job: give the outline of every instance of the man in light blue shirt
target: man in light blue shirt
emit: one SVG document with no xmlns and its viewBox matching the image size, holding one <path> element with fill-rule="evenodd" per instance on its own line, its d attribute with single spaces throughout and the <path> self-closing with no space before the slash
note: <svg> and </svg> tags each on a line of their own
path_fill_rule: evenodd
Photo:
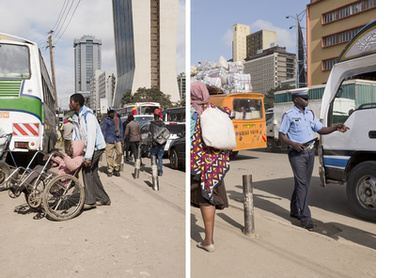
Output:
<svg viewBox="0 0 400 278">
<path fill-rule="evenodd" d="M 96 207 L 96 205 L 110 205 L 111 203 L 110 199 L 103 186 L 98 173 L 98 166 L 100 158 L 106 147 L 105 141 L 96 117 L 91 109 L 84 105 L 84 97 L 80 94 L 73 94 L 70 98 L 69 108 L 76 113 L 72 116 L 74 127 L 73 136 L 73 140 L 82 140 L 84 143 L 85 158 L 84 167 L 82 171 L 83 180 L 85 185 L 85 200 L 84 209 L 88 209 Z"/>
<path fill-rule="evenodd" d="M 335 124 L 329 127 L 325 127 L 316 118 L 311 110 L 306 109 L 308 102 L 308 88 L 304 90 L 297 90 L 292 93 L 292 99 L 294 103 L 294 107 L 283 114 L 281 125 L 279 131 L 279 138 L 282 143 L 289 145 L 289 159 L 294 176 L 294 190 L 292 194 L 290 208 L 290 216 L 299 219 L 301 226 L 309 230 L 313 230 L 316 226 L 311 219 L 311 213 L 307 201 L 307 197 L 308 189 L 311 178 L 314 165 L 315 150 L 314 149 L 314 131 L 321 135 L 330 133 L 336 130 L 344 132 L 350 128 L 342 124 Z"/>
</svg>

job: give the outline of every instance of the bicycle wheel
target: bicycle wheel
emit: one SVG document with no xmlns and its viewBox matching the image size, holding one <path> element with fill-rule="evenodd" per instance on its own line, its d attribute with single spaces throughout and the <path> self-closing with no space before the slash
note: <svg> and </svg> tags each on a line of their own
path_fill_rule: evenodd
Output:
<svg viewBox="0 0 400 278">
<path fill-rule="evenodd" d="M 85 195 L 84 191 L 84 187 L 82 186 L 77 178 L 71 175 L 61 175 L 53 178 L 45 188 L 43 194 L 42 201 L 43 207 L 47 215 L 52 219 L 58 221 L 68 220 L 71 219 L 80 213 L 84 203 L 84 199 Z"/>
</svg>

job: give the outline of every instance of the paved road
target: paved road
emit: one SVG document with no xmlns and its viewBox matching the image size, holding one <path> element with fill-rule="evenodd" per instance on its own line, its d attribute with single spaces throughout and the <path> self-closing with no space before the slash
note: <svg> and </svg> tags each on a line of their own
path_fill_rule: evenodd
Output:
<svg viewBox="0 0 400 278">
<path fill-rule="evenodd" d="M 145 277 L 185 277 L 185 213 L 184 172 L 170 169 L 168 160 L 164 160 L 164 174 L 160 179 L 160 191 L 156 192 L 151 189 L 150 160 L 146 158 L 139 179 L 135 180 L 132 175 L 133 165 L 125 164 L 121 177 L 108 177 L 103 173 L 99 174 L 112 201 L 111 205 L 86 211 L 74 219 L 63 222 L 54 222 L 28 209 L 23 196 L 12 200 L 6 192 L 0 192 L 0 215 L 1 223 L 0 236 L 2 244 L 0 254 L 0 277 Z M 101 163 L 100 171 L 106 171 L 105 158 Z"/>
<path fill-rule="evenodd" d="M 316 231 L 310 232 L 300 227 L 298 221 L 289 217 L 289 206 L 293 185 L 293 178 L 287 155 L 283 153 L 268 153 L 264 150 L 240 151 L 236 159 L 231 162 L 231 169 L 226 177 L 225 182 L 230 203 L 230 208 L 217 212 L 215 232 L 216 251 L 210 255 L 194 246 L 204 235 L 202 219 L 198 209 L 191 208 L 192 229 L 190 245 L 192 249 L 191 264 L 192 278 L 203 277 L 204 266 L 207 265 L 207 269 L 212 269 L 213 277 L 375 277 L 376 269 L 376 224 L 358 219 L 348 209 L 344 186 L 331 184 L 328 188 L 320 188 L 318 174 L 318 157 L 316 161 L 309 193 L 309 203 L 313 219 L 318 227 Z M 248 237 L 243 234 L 244 223 L 242 181 L 242 175 L 252 174 L 255 213 L 254 211 L 256 237 Z"/>
</svg>

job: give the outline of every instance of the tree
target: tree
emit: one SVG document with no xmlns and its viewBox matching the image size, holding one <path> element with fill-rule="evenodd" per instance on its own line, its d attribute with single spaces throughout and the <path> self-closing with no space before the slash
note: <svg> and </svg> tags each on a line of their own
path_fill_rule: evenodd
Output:
<svg viewBox="0 0 400 278">
<path fill-rule="evenodd" d="M 172 107 L 172 103 L 170 99 L 172 97 L 169 95 L 167 95 L 162 92 L 157 88 L 154 87 L 150 89 L 146 88 L 142 87 L 144 88 L 140 88 L 132 95 L 131 96 L 131 91 L 129 90 L 124 94 L 121 100 L 121 104 L 124 105 L 129 103 L 144 102 L 156 102 L 160 103 L 160 104 L 163 109 L 167 108 Z"/>
<path fill-rule="evenodd" d="M 132 102 L 131 100 L 132 96 L 131 94 L 131 90 L 129 90 L 124 93 L 122 98 L 121 99 L 121 105 L 124 105 Z"/>
<path fill-rule="evenodd" d="M 264 107 L 266 111 L 269 108 L 273 108 L 274 104 L 274 92 L 275 92 L 283 90 L 294 89 L 289 85 L 285 85 L 283 86 L 279 86 L 275 88 L 273 88 L 265 94 L 264 95 Z"/>
</svg>

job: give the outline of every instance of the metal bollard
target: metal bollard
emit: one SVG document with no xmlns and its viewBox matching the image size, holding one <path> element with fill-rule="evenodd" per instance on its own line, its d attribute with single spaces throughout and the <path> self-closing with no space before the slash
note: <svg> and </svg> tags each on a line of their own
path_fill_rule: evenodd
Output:
<svg viewBox="0 0 400 278">
<path fill-rule="evenodd" d="M 139 174 L 141 165 L 141 149 L 139 144 L 138 152 L 138 156 L 135 162 L 134 178 L 137 179 L 139 178 Z"/>
<path fill-rule="evenodd" d="M 247 236 L 254 235 L 255 230 L 254 225 L 254 211 L 253 194 L 252 179 L 252 175 L 244 175 L 242 176 L 243 186 L 243 193 L 244 197 L 243 201 L 244 207 L 244 219 L 245 225 L 244 232 Z"/>
<path fill-rule="evenodd" d="M 152 170 L 152 174 L 153 190 L 158 192 L 159 188 L 158 172 L 157 169 L 156 156 L 153 156 L 152 155 L 151 160 L 152 165 L 151 166 Z"/>
</svg>

